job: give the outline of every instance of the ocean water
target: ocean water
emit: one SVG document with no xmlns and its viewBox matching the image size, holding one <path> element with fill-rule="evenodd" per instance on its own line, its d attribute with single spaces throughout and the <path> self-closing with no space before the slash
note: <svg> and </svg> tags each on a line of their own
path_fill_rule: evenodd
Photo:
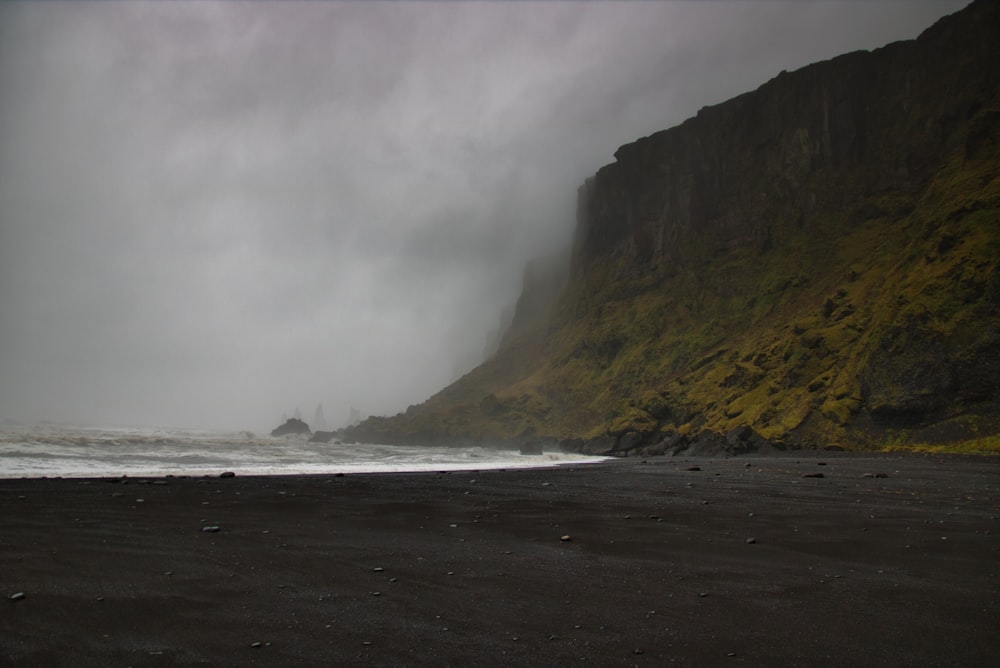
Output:
<svg viewBox="0 0 1000 668">
<path fill-rule="evenodd" d="M 603 458 L 554 452 L 537 455 L 522 455 L 517 452 L 479 447 L 457 448 L 362 444 L 310 443 L 302 437 L 275 438 L 243 432 L 226 432 L 184 429 L 136 428 L 107 428 L 46 425 L 21 426 L 1 425 L 0 430 L 0 478 L 41 477 L 65 477 L 217 475 L 225 470 L 244 475 L 317 474 L 459 470 L 539 467 L 597 462 Z"/>
</svg>

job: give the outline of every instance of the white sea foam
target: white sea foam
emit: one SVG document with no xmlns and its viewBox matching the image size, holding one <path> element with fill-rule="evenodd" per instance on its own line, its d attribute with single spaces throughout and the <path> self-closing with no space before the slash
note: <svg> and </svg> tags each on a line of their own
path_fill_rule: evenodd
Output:
<svg viewBox="0 0 1000 668">
<path fill-rule="evenodd" d="M 536 455 L 521 455 L 517 452 L 480 447 L 433 447 L 366 444 L 311 443 L 302 438 L 272 438 L 237 432 L 148 428 L 103 428 L 45 425 L 25 427 L 0 426 L 0 478 L 41 477 L 94 477 L 111 476 L 216 475 L 225 470 L 245 475 L 319 474 L 523 468 L 597 462 L 603 458 L 553 452 Z"/>
</svg>

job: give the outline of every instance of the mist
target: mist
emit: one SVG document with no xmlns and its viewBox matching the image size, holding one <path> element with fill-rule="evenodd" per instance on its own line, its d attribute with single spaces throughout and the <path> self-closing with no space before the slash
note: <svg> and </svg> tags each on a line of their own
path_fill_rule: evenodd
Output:
<svg viewBox="0 0 1000 668">
<path fill-rule="evenodd" d="M 100 424 L 268 429 L 299 407 L 308 422 L 319 402 L 333 427 L 346 422 L 351 406 L 366 414 L 394 414 L 424 400 L 479 362 L 504 308 L 516 301 L 525 262 L 570 244 L 577 187 L 626 143 L 681 122 L 699 110 L 755 88 L 785 69 L 915 36 L 966 2 L 892 0 L 884 2 L 700 2 L 192 3 L 52 2 L 0 3 L 0 419 L 73 421 Z"/>
</svg>

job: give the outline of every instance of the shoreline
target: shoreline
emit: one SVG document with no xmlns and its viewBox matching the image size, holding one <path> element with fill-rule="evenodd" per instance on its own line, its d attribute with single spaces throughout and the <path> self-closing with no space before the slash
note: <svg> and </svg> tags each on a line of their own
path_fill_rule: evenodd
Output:
<svg viewBox="0 0 1000 668">
<path fill-rule="evenodd" d="M 39 665 L 567 665 L 887 665 L 987 666 L 1000 660 L 1000 567 L 1000 461 L 993 458 L 887 453 L 794 453 L 756 457 L 619 459 L 582 465 L 431 472 L 209 477 L 0 479 L 0 663 Z"/>
</svg>

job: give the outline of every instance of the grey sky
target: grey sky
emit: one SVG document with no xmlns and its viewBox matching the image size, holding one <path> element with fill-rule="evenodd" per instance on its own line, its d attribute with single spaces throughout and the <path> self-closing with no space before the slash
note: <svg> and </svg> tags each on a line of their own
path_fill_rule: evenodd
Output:
<svg viewBox="0 0 1000 668">
<path fill-rule="evenodd" d="M 845 52 L 915 37 L 939 17 L 962 8 L 964 1 L 841 2 L 449 2 L 445 3 L 71 2 L 0 3 L 0 418 L 68 420 L 118 424 L 268 429 L 298 405 L 308 419 L 320 401 L 331 423 L 345 420 L 351 405 L 368 414 L 391 414 L 423 400 L 476 362 L 504 307 L 516 300 L 525 261 L 569 243 L 576 187 L 622 144 L 685 120 L 700 109 L 757 87 L 776 74 Z"/>
</svg>

